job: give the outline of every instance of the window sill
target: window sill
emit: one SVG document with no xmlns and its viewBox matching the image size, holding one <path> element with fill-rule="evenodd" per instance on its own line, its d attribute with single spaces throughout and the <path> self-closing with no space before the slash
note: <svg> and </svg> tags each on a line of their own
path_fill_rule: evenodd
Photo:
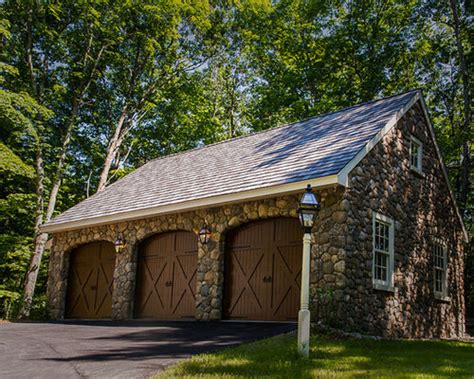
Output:
<svg viewBox="0 0 474 379">
<path fill-rule="evenodd" d="M 393 293 L 397 293 L 398 292 L 398 288 L 387 284 L 373 283 L 373 288 L 376 290 L 384 291 Z"/>
<path fill-rule="evenodd" d="M 452 299 L 448 296 L 441 293 L 434 293 L 434 298 L 439 301 L 444 302 L 450 302 L 451 300 Z"/>
<path fill-rule="evenodd" d="M 412 172 L 421 177 L 423 178 L 427 175 L 424 172 L 414 166 L 411 166 L 410 169 Z"/>
</svg>

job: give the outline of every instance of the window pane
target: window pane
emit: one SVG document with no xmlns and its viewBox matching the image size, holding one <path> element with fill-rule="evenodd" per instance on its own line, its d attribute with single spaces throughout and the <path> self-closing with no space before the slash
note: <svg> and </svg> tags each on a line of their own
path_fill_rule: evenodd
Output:
<svg viewBox="0 0 474 379">
<path fill-rule="evenodd" d="M 415 141 L 411 141 L 411 145 L 410 162 L 412 167 L 417 167 L 415 168 L 421 169 L 421 160 L 420 162 L 421 156 L 420 152 L 421 146 L 421 145 Z"/>
<path fill-rule="evenodd" d="M 443 247 L 441 245 L 437 244 L 435 244 L 434 247 L 434 261 L 435 267 L 443 269 L 445 268 L 444 255 Z"/>
<path fill-rule="evenodd" d="M 385 253 L 376 252 L 374 257 L 375 263 L 374 272 L 375 278 L 376 280 L 387 281 L 388 258 L 388 257 Z"/>
<path fill-rule="evenodd" d="M 434 288 L 435 292 L 445 293 L 446 289 L 445 282 L 447 266 L 444 247 L 438 243 L 433 244 L 433 253 L 434 275 Z"/>
<path fill-rule="evenodd" d="M 435 270 L 435 291 L 438 292 L 443 292 L 443 271 L 441 270 Z"/>
<path fill-rule="evenodd" d="M 384 251 L 388 253 L 389 251 L 389 225 L 386 224 L 378 221 L 376 221 L 375 224 L 375 234 L 374 238 L 375 242 L 375 249 Z"/>
</svg>

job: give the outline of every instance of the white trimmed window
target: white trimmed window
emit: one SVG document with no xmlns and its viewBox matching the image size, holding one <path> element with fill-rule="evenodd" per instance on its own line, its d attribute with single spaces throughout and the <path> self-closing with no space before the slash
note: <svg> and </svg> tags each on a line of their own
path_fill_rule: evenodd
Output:
<svg viewBox="0 0 474 379">
<path fill-rule="evenodd" d="M 438 240 L 433 243 L 433 255 L 434 289 L 434 293 L 436 298 L 443 298 L 447 297 L 447 247 L 440 241 Z"/>
<path fill-rule="evenodd" d="M 411 135 L 410 144 L 410 167 L 411 169 L 421 173 L 422 171 L 423 145 L 421 141 L 416 138 L 412 136 Z"/>
<path fill-rule="evenodd" d="M 394 258 L 394 224 L 393 220 L 383 215 L 373 212 L 373 282 L 374 288 L 378 289 L 394 291 L 393 284 Z"/>
</svg>

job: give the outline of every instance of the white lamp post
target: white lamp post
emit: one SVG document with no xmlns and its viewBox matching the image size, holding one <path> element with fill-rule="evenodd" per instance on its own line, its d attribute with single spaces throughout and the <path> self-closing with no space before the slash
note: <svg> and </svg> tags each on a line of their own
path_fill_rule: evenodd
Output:
<svg viewBox="0 0 474 379">
<path fill-rule="evenodd" d="M 301 355 L 307 357 L 309 353 L 310 325 L 309 297 L 310 277 L 310 261 L 311 239 L 311 230 L 313 226 L 319 210 L 320 206 L 312 190 L 311 185 L 308 184 L 307 188 L 300 201 L 300 205 L 298 211 L 300 221 L 305 231 L 303 239 L 302 276 L 301 274 L 301 304 L 298 316 L 298 350 Z"/>
</svg>

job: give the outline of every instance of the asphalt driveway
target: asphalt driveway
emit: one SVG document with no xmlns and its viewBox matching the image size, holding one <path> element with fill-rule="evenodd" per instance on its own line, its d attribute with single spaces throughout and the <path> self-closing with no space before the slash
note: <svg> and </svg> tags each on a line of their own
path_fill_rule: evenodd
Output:
<svg viewBox="0 0 474 379">
<path fill-rule="evenodd" d="M 71 322 L 21 323 L 0 323 L 0 378 L 146 378 L 181 359 L 200 353 L 207 352 L 291 331 L 296 328 L 296 324 L 274 323 L 211 322 L 164 322 L 130 321 L 124 322 L 102 321 L 93 321 Z"/>
</svg>

